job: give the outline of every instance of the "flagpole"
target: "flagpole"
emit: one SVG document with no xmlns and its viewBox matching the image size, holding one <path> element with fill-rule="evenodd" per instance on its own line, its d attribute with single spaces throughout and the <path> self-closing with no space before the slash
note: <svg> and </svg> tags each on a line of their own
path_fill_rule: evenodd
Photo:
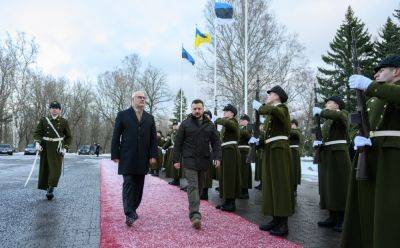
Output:
<svg viewBox="0 0 400 248">
<path fill-rule="evenodd" d="M 245 61 L 244 80 L 244 113 L 247 114 L 248 114 L 247 102 L 248 100 L 248 2 L 249 1 L 245 0 L 245 39 L 244 43 L 245 49 Z"/>
<path fill-rule="evenodd" d="M 217 22 L 215 17 L 214 22 L 214 115 L 217 116 Z"/>
<path fill-rule="evenodd" d="M 182 104 L 183 106 L 182 101 L 182 88 L 180 88 L 180 122 L 182 122 L 182 107 L 183 109 Z"/>
<path fill-rule="evenodd" d="M 182 122 L 182 69 L 183 59 L 181 59 L 180 68 L 180 88 L 181 86 L 180 91 L 180 122 Z M 183 48 L 183 43 L 182 45 L 182 50 Z"/>
</svg>

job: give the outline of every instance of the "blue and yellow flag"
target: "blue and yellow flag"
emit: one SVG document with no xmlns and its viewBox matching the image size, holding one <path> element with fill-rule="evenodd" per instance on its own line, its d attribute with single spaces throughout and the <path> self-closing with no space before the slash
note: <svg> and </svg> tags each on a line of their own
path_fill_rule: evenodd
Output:
<svg viewBox="0 0 400 248">
<path fill-rule="evenodd" d="M 195 63 L 195 62 L 192 56 L 182 47 L 182 58 L 185 59 L 187 59 L 193 66 Z"/>
<path fill-rule="evenodd" d="M 206 43 L 207 44 L 211 42 L 211 38 L 210 34 L 206 33 L 202 34 L 204 33 L 200 32 L 196 27 L 195 42 L 195 48 L 198 48 L 202 43 Z"/>
</svg>

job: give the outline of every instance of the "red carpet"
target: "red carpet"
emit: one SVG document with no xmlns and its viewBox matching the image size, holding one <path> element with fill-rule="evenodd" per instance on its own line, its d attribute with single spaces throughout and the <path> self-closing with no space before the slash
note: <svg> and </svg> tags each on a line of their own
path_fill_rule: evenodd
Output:
<svg viewBox="0 0 400 248">
<path fill-rule="evenodd" d="M 259 231 L 258 226 L 237 215 L 220 211 L 206 201 L 201 201 L 202 229 L 196 230 L 192 228 L 188 217 L 188 202 L 186 193 L 158 178 L 147 176 L 145 180 L 145 186 L 142 202 L 137 211 L 139 218 L 130 229 L 126 226 L 121 197 L 122 176 L 117 176 L 117 166 L 109 160 L 102 160 L 101 165 L 101 247 L 203 247 L 301 247 L 287 240 L 271 236 L 266 232 Z"/>
</svg>

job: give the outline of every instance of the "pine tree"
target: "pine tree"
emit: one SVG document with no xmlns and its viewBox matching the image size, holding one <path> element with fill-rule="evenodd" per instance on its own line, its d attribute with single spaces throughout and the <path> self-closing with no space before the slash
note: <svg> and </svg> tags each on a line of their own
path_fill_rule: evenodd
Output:
<svg viewBox="0 0 400 248">
<path fill-rule="evenodd" d="M 333 40 L 329 45 L 330 49 L 327 53 L 327 55 L 322 55 L 322 59 L 327 66 L 326 68 L 318 67 L 319 75 L 317 78 L 319 85 L 318 91 L 319 95 L 325 98 L 335 95 L 343 96 L 346 103 L 346 110 L 350 112 L 354 111 L 356 106 L 356 95 L 354 91 L 350 91 L 348 84 L 348 77 L 357 73 L 354 69 L 356 62 L 356 66 L 361 69 L 361 73 L 368 77 L 372 77 L 373 72 L 374 54 L 374 47 L 371 41 L 371 36 L 366 28 L 364 23 L 354 15 L 353 9 L 349 6 L 343 22 L 337 31 Z M 356 53 L 356 57 L 352 56 Z"/>
<path fill-rule="evenodd" d="M 177 94 L 175 100 L 174 112 L 173 113 L 175 120 L 180 121 L 181 101 L 181 93 L 182 95 L 182 121 L 186 118 L 187 104 L 187 100 L 185 95 L 183 91 L 180 89 Z"/>
<path fill-rule="evenodd" d="M 379 40 L 375 42 L 375 52 L 376 60 L 379 61 L 388 56 L 396 54 L 400 54 L 400 27 L 395 24 L 389 16 L 386 23 L 383 27 L 380 33 L 379 34 Z"/>
</svg>

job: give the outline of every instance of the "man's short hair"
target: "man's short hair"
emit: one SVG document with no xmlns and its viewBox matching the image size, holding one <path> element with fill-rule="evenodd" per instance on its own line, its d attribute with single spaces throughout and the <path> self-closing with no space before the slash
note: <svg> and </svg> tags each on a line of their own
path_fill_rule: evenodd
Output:
<svg viewBox="0 0 400 248">
<path fill-rule="evenodd" d="M 141 91 L 136 91 L 132 93 L 132 99 L 137 95 L 140 93 L 144 95 L 145 97 L 146 95 L 145 91 L 139 90 Z"/>
<path fill-rule="evenodd" d="M 196 99 L 192 101 L 192 105 L 195 104 L 202 104 L 204 107 L 204 102 L 200 99 Z"/>
</svg>

